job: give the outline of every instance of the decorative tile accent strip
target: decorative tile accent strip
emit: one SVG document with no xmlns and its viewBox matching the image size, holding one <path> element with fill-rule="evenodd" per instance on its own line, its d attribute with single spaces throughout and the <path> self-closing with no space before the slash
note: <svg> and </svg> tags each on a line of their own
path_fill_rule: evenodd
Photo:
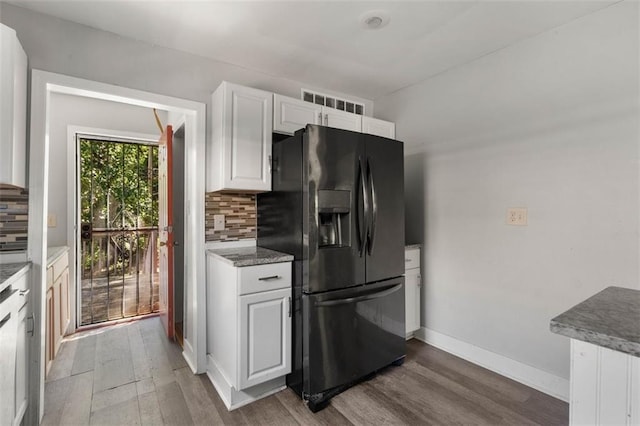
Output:
<svg viewBox="0 0 640 426">
<path fill-rule="evenodd" d="M 0 251 L 26 250 L 27 246 L 28 218 L 28 191 L 25 189 L 4 184 L 0 184 Z"/>
<path fill-rule="evenodd" d="M 205 237 L 206 241 L 234 241 L 246 239 L 255 239 L 257 226 L 256 211 L 256 198 L 255 194 L 220 192 L 205 193 Z M 221 231 L 214 231 L 214 216 L 219 214 L 225 215 L 225 230 Z"/>
</svg>

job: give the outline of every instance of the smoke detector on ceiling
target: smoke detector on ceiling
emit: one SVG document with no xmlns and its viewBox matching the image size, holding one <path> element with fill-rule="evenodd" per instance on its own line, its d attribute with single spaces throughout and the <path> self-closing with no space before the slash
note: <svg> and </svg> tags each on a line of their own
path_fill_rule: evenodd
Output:
<svg viewBox="0 0 640 426">
<path fill-rule="evenodd" d="M 388 12 L 381 10 L 373 10 L 365 13 L 360 17 L 360 21 L 363 28 L 372 30 L 376 30 L 380 29 L 384 27 L 389 23 L 390 19 Z"/>
</svg>

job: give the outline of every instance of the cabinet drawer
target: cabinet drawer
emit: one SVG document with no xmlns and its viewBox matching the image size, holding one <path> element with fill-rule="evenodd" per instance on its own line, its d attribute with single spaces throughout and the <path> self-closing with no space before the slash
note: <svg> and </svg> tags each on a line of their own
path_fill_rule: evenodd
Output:
<svg viewBox="0 0 640 426">
<path fill-rule="evenodd" d="M 68 257 L 67 253 L 64 253 L 59 259 L 54 262 L 52 266 L 53 272 L 53 279 L 54 281 L 58 279 L 63 272 L 64 270 L 68 268 Z"/>
<path fill-rule="evenodd" d="M 284 263 L 279 263 L 242 267 L 238 268 L 239 295 L 240 295 L 291 287 L 291 262 Z"/>
<path fill-rule="evenodd" d="M 420 268 L 420 248 L 413 248 L 411 249 L 405 249 L 405 269 Z"/>
</svg>

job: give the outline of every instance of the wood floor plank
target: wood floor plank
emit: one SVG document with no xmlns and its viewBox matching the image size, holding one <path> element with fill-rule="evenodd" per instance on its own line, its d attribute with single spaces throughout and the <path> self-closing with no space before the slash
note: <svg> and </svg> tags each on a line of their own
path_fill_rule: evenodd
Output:
<svg viewBox="0 0 640 426">
<path fill-rule="evenodd" d="M 222 400 L 213 386 L 206 374 L 201 374 L 199 378 L 205 390 L 222 420 L 223 424 L 228 425 L 246 425 L 247 423 L 246 419 L 239 410 L 228 411 Z"/>
<path fill-rule="evenodd" d="M 141 425 L 140 415 L 137 396 L 135 398 L 122 402 L 112 406 L 103 408 L 91 414 L 90 423 L 67 423 L 70 424 L 89 424 L 92 426 L 116 426 L 123 425 L 132 426 Z"/>
<path fill-rule="evenodd" d="M 517 382 L 506 379 L 505 377 L 441 350 L 412 338 L 407 344 L 408 359 L 414 359 L 426 367 L 440 372 L 453 380 L 481 388 L 483 393 L 490 393 L 502 398 L 521 402 L 527 400 L 531 394 L 531 389 Z"/>
<path fill-rule="evenodd" d="M 127 327 L 128 335 L 128 340 L 130 348 L 135 378 L 139 381 L 143 379 L 150 378 L 152 377 L 151 372 L 151 364 L 147 355 L 142 337 L 139 326 L 139 322 L 133 322 Z"/>
<path fill-rule="evenodd" d="M 71 375 L 74 375 L 94 370 L 95 361 L 95 351 L 97 339 L 97 335 L 86 335 L 78 339 Z M 54 364 L 58 361 L 55 359 Z M 66 341 L 63 345 L 67 345 Z"/>
<path fill-rule="evenodd" d="M 129 383 L 118 387 L 105 390 L 94 394 L 92 399 L 91 412 L 99 411 L 104 408 L 112 406 L 138 397 L 137 396 L 136 383 Z"/>
<path fill-rule="evenodd" d="M 46 381 L 52 381 L 71 376 L 75 358 L 76 351 L 78 344 L 78 340 L 71 340 L 63 342 L 56 357 L 56 362 L 52 364 L 51 368 L 47 376 Z"/>
<path fill-rule="evenodd" d="M 261 399 L 238 409 L 246 419 L 247 423 L 251 425 L 293 425 L 297 426 L 299 424 L 289 412 L 275 396 L 271 394 L 271 396 Z"/>
<path fill-rule="evenodd" d="M 473 413 L 476 418 L 480 419 L 477 423 L 496 425 L 510 425 L 515 424 L 533 426 L 534 422 L 496 403 L 484 395 L 472 391 L 411 360 L 406 362 L 401 368 L 390 370 L 389 374 L 379 376 L 378 386 L 393 394 L 394 390 L 401 393 L 401 402 L 413 407 L 417 405 L 421 407 L 428 407 L 422 402 L 423 393 L 419 391 L 426 388 L 433 389 L 449 401 L 447 405 L 455 407 L 465 413 Z M 407 389 L 399 389 L 397 384 L 403 384 Z M 467 423 L 466 419 L 462 418 L 461 423 Z"/>
<path fill-rule="evenodd" d="M 160 426 L 164 424 L 161 413 L 160 407 L 158 401 L 156 392 L 154 391 L 138 396 L 139 409 L 142 426 Z"/>
<path fill-rule="evenodd" d="M 146 393 L 153 392 L 155 391 L 155 385 L 153 379 L 154 378 L 148 377 L 150 378 L 146 378 L 136 381 L 136 387 L 137 393 L 138 395 L 142 395 Z"/>
<path fill-rule="evenodd" d="M 183 426 L 194 425 L 194 423 L 180 387 L 175 381 L 156 388 L 156 392 L 164 424 L 169 425 Z"/>
<path fill-rule="evenodd" d="M 387 408 L 377 403 L 370 393 L 366 391 L 362 384 L 353 387 L 338 395 L 331 400 L 331 405 L 333 406 L 351 422 L 357 425 L 372 424 L 391 424 L 396 425 L 405 424 L 401 418 Z"/>
<path fill-rule="evenodd" d="M 53 381 L 45 382 L 44 409 L 44 414 L 42 422 L 42 425 L 59 425 L 63 409 L 69 394 L 68 391 L 71 387 L 72 377 L 66 377 Z"/>
<path fill-rule="evenodd" d="M 60 420 L 60 425 L 85 425 L 89 423 L 91 410 L 92 390 L 94 375 L 93 370 L 70 377 L 72 378 L 70 387 L 67 391 L 68 395 Z"/>
<path fill-rule="evenodd" d="M 180 369 L 175 370 L 176 380 L 181 389 L 193 420 L 196 425 L 218 425 L 223 423 L 221 418 L 216 409 L 212 409 L 212 401 L 198 377 L 193 374 L 189 367 L 185 367 Z"/>
<path fill-rule="evenodd" d="M 151 373 L 156 389 L 170 383 L 175 381 L 175 377 L 172 365 L 168 357 L 162 340 L 167 338 L 158 333 L 158 328 L 162 326 L 157 318 L 153 318 L 139 325 L 145 350 L 151 369 Z"/>
<path fill-rule="evenodd" d="M 289 412 L 298 423 L 302 425 L 351 425 L 353 424 L 332 405 L 327 406 L 326 408 L 316 413 L 312 413 L 292 389 L 288 388 L 275 394 L 276 397 Z"/>
</svg>

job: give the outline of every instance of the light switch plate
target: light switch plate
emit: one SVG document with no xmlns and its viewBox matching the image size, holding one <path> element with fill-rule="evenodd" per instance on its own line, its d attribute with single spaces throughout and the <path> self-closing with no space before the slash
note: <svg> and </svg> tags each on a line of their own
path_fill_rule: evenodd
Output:
<svg viewBox="0 0 640 426">
<path fill-rule="evenodd" d="M 506 223 L 510 225 L 521 226 L 527 226 L 528 222 L 527 213 L 527 208 L 508 208 L 507 211 Z"/>
<path fill-rule="evenodd" d="M 53 228 L 57 227 L 57 218 L 55 214 L 51 214 L 51 213 L 47 215 L 47 227 L 49 228 Z"/>
<path fill-rule="evenodd" d="M 214 215 L 214 231 L 221 231 L 225 230 L 225 216 L 223 215 Z"/>
</svg>

